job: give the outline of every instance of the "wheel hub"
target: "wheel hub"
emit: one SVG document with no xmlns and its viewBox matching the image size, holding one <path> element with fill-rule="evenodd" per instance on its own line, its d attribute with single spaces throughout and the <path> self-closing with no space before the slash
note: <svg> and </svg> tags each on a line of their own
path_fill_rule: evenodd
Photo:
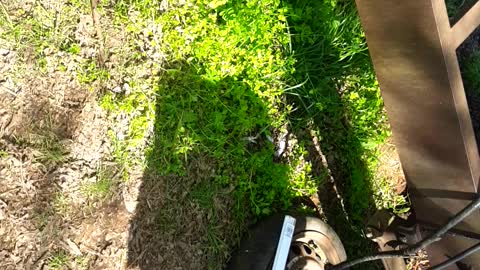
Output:
<svg viewBox="0 0 480 270">
<path fill-rule="evenodd" d="M 289 270 L 324 270 L 324 264 L 321 262 L 311 257 L 307 257 L 297 256 L 292 259 L 287 265 L 286 269 Z"/>
<path fill-rule="evenodd" d="M 288 263 L 286 269 L 289 270 L 324 270 L 327 262 L 325 254 L 313 240 L 305 238 L 298 238 L 291 244 Z"/>
</svg>

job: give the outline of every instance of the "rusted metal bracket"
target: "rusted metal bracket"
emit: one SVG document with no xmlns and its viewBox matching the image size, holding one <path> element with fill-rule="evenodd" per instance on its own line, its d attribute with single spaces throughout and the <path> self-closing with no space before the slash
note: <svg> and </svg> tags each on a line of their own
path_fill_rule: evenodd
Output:
<svg viewBox="0 0 480 270">
<path fill-rule="evenodd" d="M 472 125 L 456 53 L 456 49 L 474 30 L 480 22 L 480 3 L 478 2 L 452 27 L 449 21 L 444 0 L 356 0 L 359 13 L 365 32 L 370 52 L 392 129 L 394 138 L 409 187 L 414 208 L 419 221 L 439 225 L 445 222 L 463 208 L 478 195 L 480 172 L 480 159 Z M 432 264 L 438 263 L 474 244 L 473 240 L 453 237 L 447 237 L 427 250 Z M 480 234 L 480 214 L 478 210 L 455 229 Z M 480 266 L 480 254 L 474 254 L 462 262 L 475 266 Z"/>
<path fill-rule="evenodd" d="M 380 251 L 390 251 L 397 250 L 403 246 L 394 244 L 401 241 L 396 234 L 397 228 L 396 224 L 398 224 L 397 220 L 398 218 L 389 212 L 385 210 L 380 210 L 371 217 L 368 223 L 366 230 L 366 236 L 371 240 L 377 243 Z M 392 258 L 388 259 L 384 259 L 382 260 L 385 270 L 389 270 L 406 269 L 406 265 L 403 258 Z M 411 233 L 414 235 L 416 233 Z"/>
</svg>

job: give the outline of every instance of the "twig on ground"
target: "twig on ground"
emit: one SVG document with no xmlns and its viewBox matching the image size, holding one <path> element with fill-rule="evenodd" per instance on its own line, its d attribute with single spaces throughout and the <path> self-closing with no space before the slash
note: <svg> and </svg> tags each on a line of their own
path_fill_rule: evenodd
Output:
<svg viewBox="0 0 480 270">
<path fill-rule="evenodd" d="M 104 41 L 103 34 L 101 29 L 100 16 L 97 10 L 98 0 L 90 0 L 92 17 L 94 25 L 96 32 L 97 38 L 99 42 L 99 48 L 98 61 L 100 66 L 104 68 L 105 60 Z"/>
<path fill-rule="evenodd" d="M 0 3 L 0 7 L 1 7 L 4 14 L 5 15 L 6 19 L 10 26 L 12 26 L 12 21 L 3 3 L 1 1 Z"/>
<path fill-rule="evenodd" d="M 4 89 L 5 91 L 6 92 L 16 97 L 17 95 L 17 93 L 16 93 L 9 88 L 5 86 L 0 86 L 0 89 Z"/>
</svg>

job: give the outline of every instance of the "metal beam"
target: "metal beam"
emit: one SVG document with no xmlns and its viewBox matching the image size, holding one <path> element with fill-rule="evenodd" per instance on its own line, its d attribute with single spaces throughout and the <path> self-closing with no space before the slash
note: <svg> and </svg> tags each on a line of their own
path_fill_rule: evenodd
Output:
<svg viewBox="0 0 480 270">
<path fill-rule="evenodd" d="M 470 34 L 476 29 L 480 23 L 480 0 L 471 8 L 465 13 L 463 17 L 452 27 L 452 37 L 455 48 L 458 48 L 465 39 L 467 39 Z"/>
<path fill-rule="evenodd" d="M 480 158 L 473 130 L 462 80 L 455 50 L 458 46 L 458 40 L 462 39 L 471 29 L 470 23 L 476 22 L 477 18 L 472 18 L 478 8 L 478 2 L 468 17 L 462 18 L 454 28 L 450 27 L 444 0 L 404 0 L 400 1 L 382 0 L 356 0 L 359 13 L 380 87 L 398 151 L 411 194 L 414 209 L 418 220 L 439 225 L 443 223 L 469 203 L 469 199 L 459 198 L 457 194 L 473 194 L 470 198 L 477 195 L 480 172 Z M 457 238 L 448 238 L 433 245 L 428 251 L 432 264 L 436 264 L 447 258 L 471 246 L 473 242 Z M 457 228 L 480 234 L 480 213 L 476 212 Z M 475 254 L 464 261 L 476 266 L 480 264 L 480 254 Z"/>
</svg>

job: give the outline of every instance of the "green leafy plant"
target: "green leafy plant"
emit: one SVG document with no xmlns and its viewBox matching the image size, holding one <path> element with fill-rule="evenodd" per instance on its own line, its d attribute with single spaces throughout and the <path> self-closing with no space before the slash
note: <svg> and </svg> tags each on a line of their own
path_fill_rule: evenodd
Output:
<svg viewBox="0 0 480 270">
<path fill-rule="evenodd" d="M 477 51 L 472 53 L 472 55 L 468 57 L 464 64 L 464 69 L 463 74 L 465 81 L 466 84 L 478 95 L 480 95 L 480 51 Z"/>
<path fill-rule="evenodd" d="M 61 250 L 56 252 L 49 258 L 47 263 L 48 269 L 57 270 L 66 269 L 68 264 L 69 259 L 67 254 L 65 251 Z"/>
<path fill-rule="evenodd" d="M 331 222 L 346 231 L 340 232 L 352 239 L 347 245 L 360 254 L 371 246 L 361 240 L 361 227 L 365 217 L 375 206 L 373 181 L 383 181 L 372 176 L 377 164 L 377 149 L 389 135 L 388 125 L 378 87 L 370 61 L 364 36 L 352 1 L 263 0 L 259 1 L 247 0 L 213 1 L 200 0 L 196 1 L 169 1 L 169 6 L 159 13 L 154 1 L 131 1 L 132 6 L 141 15 L 136 24 L 126 27 L 132 36 L 149 36 L 150 40 L 136 43 L 130 47 L 151 45 L 161 51 L 166 64 L 160 69 L 152 72 L 153 80 L 134 80 L 129 95 L 106 94 L 102 100 L 102 107 L 115 114 L 127 115 L 129 128 L 122 135 L 110 133 L 115 146 L 115 157 L 126 167 L 141 162 L 148 172 L 165 177 L 196 182 L 189 191 L 200 207 L 210 214 L 212 224 L 221 219 L 215 213 L 216 206 L 213 199 L 220 190 L 230 190 L 232 201 L 231 216 L 239 231 L 244 230 L 248 217 L 260 218 L 272 213 L 289 209 L 297 198 L 316 194 L 329 177 L 340 179 L 339 190 L 345 201 L 343 209 L 333 209 L 338 216 L 347 216 L 347 222 L 332 218 Z M 298 143 L 285 160 L 274 156 L 275 146 L 267 139 L 286 130 L 297 135 Z M 214 257 L 211 268 L 219 268 L 223 259 L 219 258 L 229 246 L 221 236 L 221 230 L 209 226 L 207 250 Z M 331 168 L 324 168 L 312 142 L 307 130 L 315 134 Z M 168 210 L 159 210 L 159 227 L 172 231 L 173 218 Z M 162 43 L 155 42 L 153 31 L 141 30 L 153 22 L 162 26 Z M 124 20 L 128 7 L 120 1 L 117 12 L 119 21 Z M 137 61 L 148 61 L 144 52 L 132 53 L 131 64 Z M 145 147 L 145 160 L 135 152 L 147 137 L 149 142 Z"/>
<path fill-rule="evenodd" d="M 451 18 L 457 15 L 458 11 L 463 7 L 467 0 L 445 0 L 448 16 Z"/>
<path fill-rule="evenodd" d="M 47 61 L 46 54 L 52 54 L 61 50 L 73 54 L 79 54 L 79 46 L 75 40 L 74 31 L 70 31 L 72 26 L 76 25 L 80 12 L 78 12 L 78 6 L 70 5 L 62 5 L 62 12 L 56 12 L 56 9 L 48 8 L 41 4 L 35 3 L 29 11 L 19 8 L 16 12 L 16 16 L 22 17 L 21 20 L 13 22 L 9 20 L 9 15 L 0 11 L 0 26 L 2 26 L 2 38 L 13 42 L 16 46 L 15 50 L 25 59 L 30 58 L 32 49 L 34 53 L 33 59 L 36 65 L 34 67 L 42 72 L 46 72 Z"/>
<path fill-rule="evenodd" d="M 5 158 L 9 156 L 9 153 L 6 151 L 0 150 L 0 158 Z"/>
<path fill-rule="evenodd" d="M 97 67 L 96 61 L 92 61 L 88 60 L 90 61 L 85 61 L 79 68 L 79 69 L 77 73 L 77 77 L 79 82 L 85 84 L 89 84 L 97 80 L 102 81 L 108 80 L 110 77 L 110 75 L 108 71 L 100 67 Z"/>
</svg>

